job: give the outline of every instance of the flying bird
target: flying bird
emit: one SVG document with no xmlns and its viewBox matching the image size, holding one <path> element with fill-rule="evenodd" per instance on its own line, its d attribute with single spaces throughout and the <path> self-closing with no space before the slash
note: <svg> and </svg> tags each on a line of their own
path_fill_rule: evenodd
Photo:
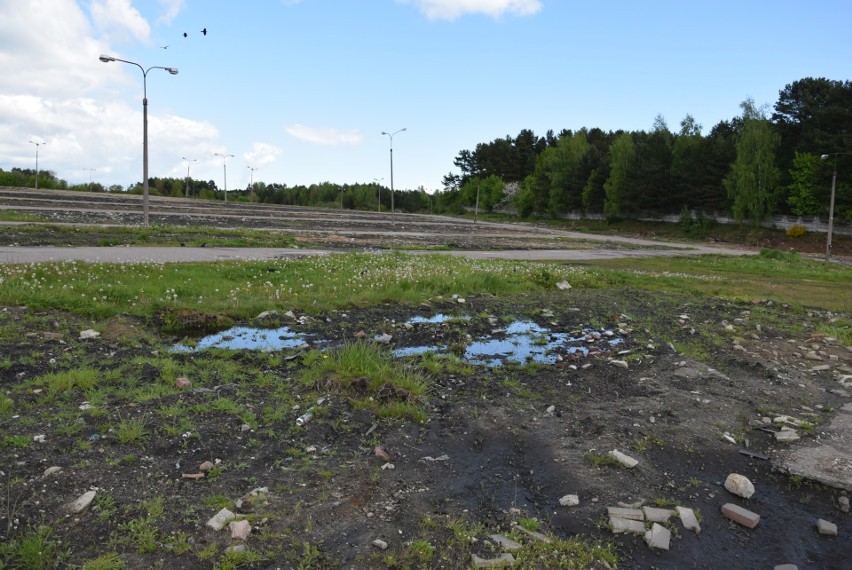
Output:
<svg viewBox="0 0 852 570">
<path fill-rule="evenodd" d="M 185 31 L 183 34 L 184 39 L 185 38 L 189 36 L 188 35 Z"/>
<path fill-rule="evenodd" d="M 166 46 L 161 46 L 160 45 L 161 49 L 166 49 L 170 46 L 168 45 L 164 45 Z"/>
<path fill-rule="evenodd" d="M 207 32 L 206 27 L 201 31 L 204 36 L 208 35 L 207 34 Z"/>
</svg>

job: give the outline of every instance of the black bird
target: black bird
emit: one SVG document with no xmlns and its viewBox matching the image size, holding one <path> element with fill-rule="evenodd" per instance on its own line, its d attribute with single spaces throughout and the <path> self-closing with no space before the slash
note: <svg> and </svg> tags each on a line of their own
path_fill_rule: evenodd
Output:
<svg viewBox="0 0 852 570">
<path fill-rule="evenodd" d="M 205 36 L 207 35 L 207 31 L 205 27 L 201 32 Z"/>
<path fill-rule="evenodd" d="M 168 45 L 164 45 L 166 46 L 161 46 L 162 49 L 166 49 L 170 46 Z"/>
<path fill-rule="evenodd" d="M 188 35 L 185 31 L 183 34 L 183 38 L 184 37 L 186 38 Z"/>
</svg>

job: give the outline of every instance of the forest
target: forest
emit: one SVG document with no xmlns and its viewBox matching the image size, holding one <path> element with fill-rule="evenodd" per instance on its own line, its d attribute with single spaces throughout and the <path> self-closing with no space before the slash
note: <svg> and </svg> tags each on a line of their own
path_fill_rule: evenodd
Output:
<svg viewBox="0 0 852 570">
<path fill-rule="evenodd" d="M 702 216 L 724 215 L 757 224 L 775 214 L 827 218 L 833 177 L 836 189 L 834 220 L 840 223 L 852 222 L 852 82 L 806 77 L 783 87 L 773 108 L 746 99 L 740 104 L 742 114 L 712 126 L 707 132 L 688 114 L 673 131 L 661 114 L 654 118 L 650 131 L 603 131 L 597 128 L 551 131 L 540 137 L 529 129 L 459 151 L 452 163 L 456 169 L 443 177 L 444 188 L 429 194 L 425 188 L 394 190 L 393 207 L 402 212 L 462 213 L 470 210 L 511 212 L 522 217 L 560 217 L 568 213 L 601 216 L 607 220 L 695 212 Z M 255 182 L 248 188 L 228 191 L 228 200 L 365 210 L 391 210 L 390 189 L 375 183 L 337 184 L 326 181 L 308 186 Z M 226 199 L 214 182 L 180 178 L 150 178 L 149 185 L 151 194 L 204 199 Z M 141 183 L 106 188 L 97 183 L 70 186 L 50 171 L 38 172 L 39 188 L 141 193 Z M 37 173 L 33 170 L 15 168 L 7 172 L 0 169 L 0 186 L 34 186 Z"/>
</svg>

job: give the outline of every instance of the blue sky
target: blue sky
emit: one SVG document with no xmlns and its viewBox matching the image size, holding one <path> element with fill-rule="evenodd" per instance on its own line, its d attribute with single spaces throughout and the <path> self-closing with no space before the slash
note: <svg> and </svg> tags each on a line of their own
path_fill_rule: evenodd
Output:
<svg viewBox="0 0 852 570">
<path fill-rule="evenodd" d="M 190 157 L 191 177 L 223 183 L 223 160 L 214 153 L 235 155 L 227 161 L 227 188 L 246 188 L 253 168 L 255 180 L 296 184 L 389 181 L 389 139 L 380 133 L 408 129 L 394 136 L 394 187 L 437 189 L 459 151 L 529 128 L 541 136 L 551 129 L 649 130 L 660 113 L 674 132 L 689 113 L 708 131 L 715 123 L 740 115 L 739 103 L 749 97 L 772 108 L 785 84 L 809 76 L 849 81 L 852 64 L 852 3 L 847 0 L 630 1 L 516 0 L 55 0 L 0 0 L 0 168 L 35 167 L 35 142 L 41 142 L 38 165 L 73 183 L 131 184 L 142 179 L 142 72 L 132 64 L 99 62 L 101 52 L 149 66 L 178 67 L 177 77 L 155 68 L 148 73 L 150 176 L 183 177 Z"/>
</svg>

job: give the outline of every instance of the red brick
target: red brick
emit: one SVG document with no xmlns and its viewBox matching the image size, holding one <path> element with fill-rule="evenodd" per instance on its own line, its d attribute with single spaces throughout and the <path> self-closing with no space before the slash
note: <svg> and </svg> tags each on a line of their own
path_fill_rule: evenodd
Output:
<svg viewBox="0 0 852 570">
<path fill-rule="evenodd" d="M 724 516 L 737 523 L 748 528 L 755 528 L 759 522 L 760 518 L 760 515 L 731 503 L 728 503 L 722 506 L 721 510 Z"/>
</svg>

